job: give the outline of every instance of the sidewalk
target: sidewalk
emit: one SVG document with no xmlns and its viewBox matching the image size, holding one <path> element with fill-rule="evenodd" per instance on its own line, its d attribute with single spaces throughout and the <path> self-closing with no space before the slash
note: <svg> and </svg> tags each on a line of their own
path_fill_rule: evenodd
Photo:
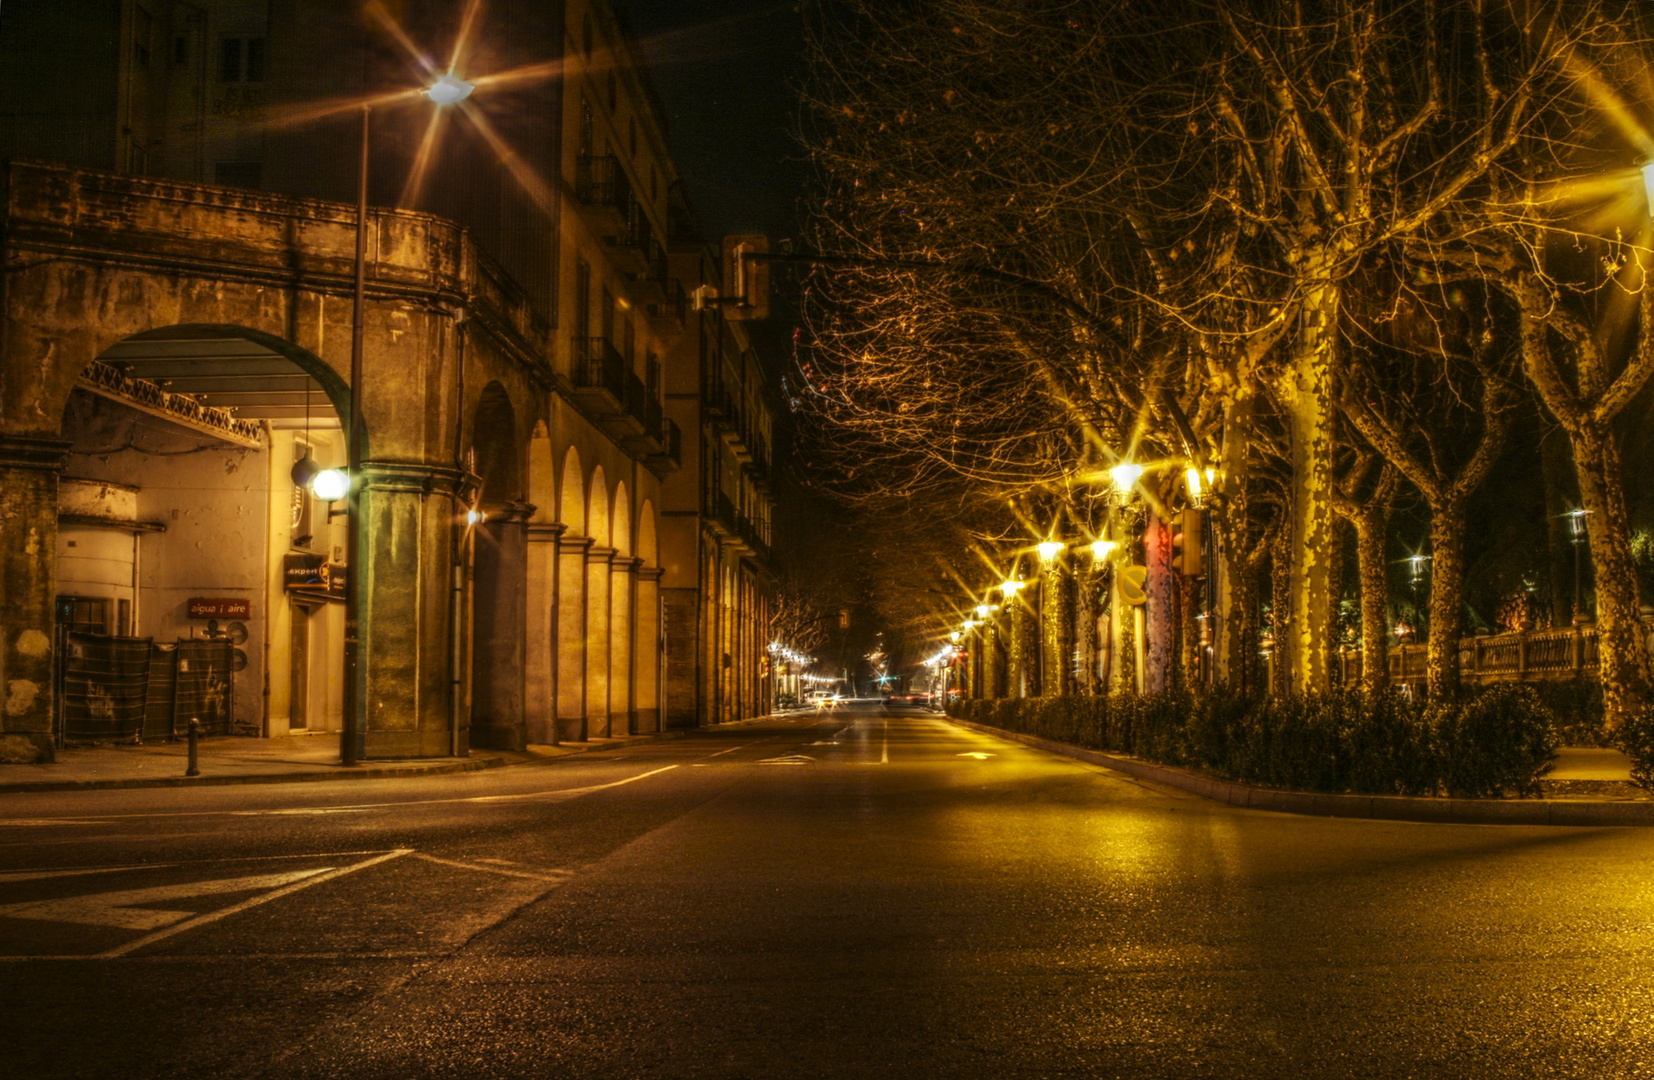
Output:
<svg viewBox="0 0 1654 1080">
<path fill-rule="evenodd" d="M 199 777 L 186 777 L 187 745 L 184 741 L 138 745 L 74 747 L 58 750 L 55 762 L 47 764 L 0 764 L 0 793 L 152 787 L 212 786 L 230 784 L 302 782 L 447 774 L 548 761 L 568 755 L 680 736 L 675 732 L 600 739 L 557 745 L 533 745 L 523 752 L 475 750 L 465 759 L 443 758 L 364 762 L 351 768 L 340 764 L 338 733 L 288 736 L 267 739 L 235 736 L 203 737 L 198 749 Z"/>
</svg>

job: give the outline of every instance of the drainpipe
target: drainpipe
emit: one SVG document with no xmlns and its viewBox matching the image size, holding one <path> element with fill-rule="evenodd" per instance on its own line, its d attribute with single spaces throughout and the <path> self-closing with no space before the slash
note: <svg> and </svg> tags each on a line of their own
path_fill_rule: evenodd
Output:
<svg viewBox="0 0 1654 1080">
<path fill-rule="evenodd" d="M 464 698 L 464 646 L 463 621 L 465 582 L 465 568 L 468 557 L 469 524 L 459 519 L 457 513 L 453 525 L 455 540 L 452 557 L 449 620 L 451 652 L 450 727 L 450 756 L 459 757 L 459 731 Z M 457 411 L 455 422 L 454 457 L 456 472 L 454 508 L 459 509 L 466 471 L 463 443 L 465 396 L 465 349 L 467 312 L 462 308 L 456 317 Z"/>
</svg>

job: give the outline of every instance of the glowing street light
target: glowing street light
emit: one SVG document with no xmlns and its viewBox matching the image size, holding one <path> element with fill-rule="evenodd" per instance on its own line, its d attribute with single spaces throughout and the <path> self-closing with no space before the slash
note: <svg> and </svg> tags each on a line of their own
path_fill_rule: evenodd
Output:
<svg viewBox="0 0 1654 1080">
<path fill-rule="evenodd" d="M 1198 509 L 1204 507 L 1215 481 L 1215 468 L 1207 467 L 1204 471 L 1192 465 L 1185 470 L 1185 479 L 1190 505 Z"/>
<path fill-rule="evenodd" d="M 421 91 L 424 97 L 440 106 L 456 104 L 468 98 L 475 89 L 475 85 L 450 74 L 445 74 L 437 79 L 435 83 Z"/>
<path fill-rule="evenodd" d="M 1024 587 L 1026 583 L 1019 580 L 1006 580 L 999 587 L 1004 596 L 1008 599 L 1012 598 Z"/>
<path fill-rule="evenodd" d="M 1111 501 L 1115 506 L 1124 507 L 1129 505 L 1135 487 L 1145 471 L 1144 467 L 1135 463 L 1125 462 L 1112 467 L 1109 471 L 1112 484 Z"/>
<path fill-rule="evenodd" d="M 1100 539 L 1093 542 L 1090 546 L 1094 560 L 1099 563 L 1106 562 L 1118 546 L 1114 540 L 1108 539 Z"/>
<path fill-rule="evenodd" d="M 977 616 L 981 619 L 985 621 L 995 608 L 995 606 L 984 603 L 979 605 L 974 609 Z"/>
<path fill-rule="evenodd" d="M 335 468 L 327 468 L 319 471 L 312 477 L 309 486 L 315 497 L 329 503 L 335 502 L 343 498 L 349 493 L 350 485 L 348 471 Z"/>
<path fill-rule="evenodd" d="M 1042 562 L 1051 563 L 1064 549 L 1066 545 L 1058 541 L 1048 540 L 1037 545 L 1036 549 Z"/>
</svg>

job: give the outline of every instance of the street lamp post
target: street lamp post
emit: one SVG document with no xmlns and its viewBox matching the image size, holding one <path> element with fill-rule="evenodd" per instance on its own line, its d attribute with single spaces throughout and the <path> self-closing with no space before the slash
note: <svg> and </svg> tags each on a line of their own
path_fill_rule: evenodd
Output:
<svg viewBox="0 0 1654 1080">
<path fill-rule="evenodd" d="M 360 599 L 365 577 L 360 560 L 361 535 L 360 504 L 365 478 L 362 471 L 362 415 L 366 261 L 367 251 L 371 102 L 362 103 L 361 115 L 354 268 L 347 458 L 348 475 L 346 553 L 345 672 L 340 760 L 348 767 L 359 763 L 363 727 L 359 713 L 363 697 L 358 682 L 360 667 Z M 475 87 L 447 73 L 421 92 L 438 107 L 463 101 Z"/>
</svg>

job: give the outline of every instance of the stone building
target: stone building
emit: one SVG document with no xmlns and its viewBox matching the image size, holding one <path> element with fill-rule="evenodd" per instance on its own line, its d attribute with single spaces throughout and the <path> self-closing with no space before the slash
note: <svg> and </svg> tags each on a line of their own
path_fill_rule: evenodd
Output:
<svg viewBox="0 0 1654 1080">
<path fill-rule="evenodd" d="M 462 35 L 466 5 L 428 0 L 367 7 L 313 0 L 8 0 L 0 17 L 0 122 L 6 279 L 0 340 L 0 729 L 50 746 L 73 722 L 120 738 L 169 733 L 197 713 L 249 734 L 338 730 L 353 669 L 364 756 L 445 754 L 704 723 L 763 710 L 761 547 L 769 542 L 757 455 L 768 443 L 753 361 L 738 328 L 687 311 L 666 252 L 676 178 L 653 97 L 630 40 L 602 0 L 493 0 Z M 716 477 L 702 522 L 718 542 L 672 570 L 703 581 L 720 603 L 684 622 L 669 596 L 665 505 Z M 343 424 L 355 388 L 364 419 L 359 562 L 345 566 L 347 516 L 294 481 L 296 472 L 346 464 Z M 361 388 L 350 387 L 357 186 L 365 117 L 368 182 Z M 713 657 L 709 692 L 665 714 L 667 656 Z M 444 71 L 422 57 L 451 55 L 476 92 L 443 108 L 417 92 Z M 721 397 L 684 413 L 675 395 L 708 384 L 742 397 L 738 439 L 720 435 Z M 345 665 L 345 590 L 359 596 L 358 664 Z"/>
<path fill-rule="evenodd" d="M 668 629 L 666 706 L 670 723 L 688 723 L 697 716 L 726 721 L 768 713 L 776 693 L 767 650 L 775 580 L 770 565 L 773 507 L 771 451 L 775 408 L 773 394 L 742 322 L 726 319 L 719 305 L 688 313 L 688 329 L 668 356 L 667 413 L 686 435 L 682 471 L 666 479 L 663 490 L 662 545 L 664 611 Z M 671 272 L 686 290 L 723 287 L 719 257 L 686 229 L 671 246 Z"/>
</svg>

